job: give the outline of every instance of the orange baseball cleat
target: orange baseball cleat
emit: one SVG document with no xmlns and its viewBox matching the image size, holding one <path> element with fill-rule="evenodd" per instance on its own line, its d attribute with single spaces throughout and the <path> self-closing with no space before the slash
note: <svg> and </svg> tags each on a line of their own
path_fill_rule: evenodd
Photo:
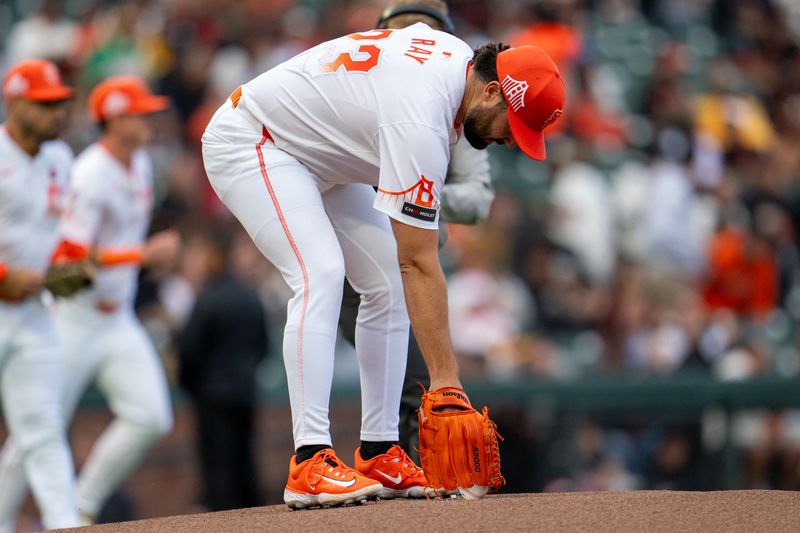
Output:
<svg viewBox="0 0 800 533">
<path fill-rule="evenodd" d="M 429 485 L 423 472 L 404 451 L 399 445 L 393 445 L 387 453 L 379 455 L 367 461 L 363 460 L 359 448 L 355 452 L 355 469 L 366 477 L 380 482 L 384 486 L 377 496 L 384 499 L 401 498 L 421 498 L 427 496 L 431 497 L 437 495 Z"/>
<path fill-rule="evenodd" d="M 289 475 L 284 494 L 284 501 L 291 509 L 302 509 L 307 507 L 344 505 L 359 502 L 376 497 L 383 487 L 380 483 L 365 476 L 341 462 L 332 449 L 327 448 L 318 452 L 311 458 L 297 465 L 296 456 L 292 457 L 289 467 Z"/>
</svg>

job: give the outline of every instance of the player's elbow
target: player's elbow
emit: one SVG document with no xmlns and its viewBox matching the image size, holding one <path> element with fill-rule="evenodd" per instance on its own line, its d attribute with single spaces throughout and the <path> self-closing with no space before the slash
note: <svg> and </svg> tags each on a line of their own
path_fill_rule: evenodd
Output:
<svg viewBox="0 0 800 533">
<path fill-rule="evenodd" d="M 420 263 L 418 259 L 413 256 L 409 256 L 405 257 L 399 256 L 398 259 L 399 267 L 401 274 L 404 278 L 410 275 L 414 275 L 419 273 L 423 271 Z"/>
<path fill-rule="evenodd" d="M 482 224 L 488 219 L 491 208 L 492 202 L 493 197 L 485 201 L 478 202 L 475 209 L 475 224 Z"/>
<path fill-rule="evenodd" d="M 427 250 L 415 250 L 404 253 L 399 250 L 398 257 L 398 261 L 401 274 L 404 279 L 412 276 L 432 274 L 439 266 L 438 253 L 431 253 Z"/>
<path fill-rule="evenodd" d="M 492 204 L 495 197 L 495 190 L 489 183 L 480 188 L 475 198 L 475 207 L 476 219 L 478 224 L 485 222 L 488 219 Z"/>
<path fill-rule="evenodd" d="M 173 427 L 173 420 L 171 416 L 163 416 L 150 420 L 140 428 L 141 430 L 142 441 L 149 445 L 153 444 L 169 434 Z"/>
<path fill-rule="evenodd" d="M 468 182 L 450 184 L 445 186 L 442 193 L 443 218 L 446 222 L 459 224 L 472 225 L 481 224 L 487 220 L 495 195 L 494 188 L 488 183 L 476 179 Z"/>
</svg>

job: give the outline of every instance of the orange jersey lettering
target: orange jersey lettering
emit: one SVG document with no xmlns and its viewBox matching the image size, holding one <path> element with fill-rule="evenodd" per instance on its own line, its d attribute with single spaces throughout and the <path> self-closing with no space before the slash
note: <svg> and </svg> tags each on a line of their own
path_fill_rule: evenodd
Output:
<svg viewBox="0 0 800 533">
<path fill-rule="evenodd" d="M 423 46 L 432 47 L 436 45 L 436 41 L 429 39 L 412 38 L 411 46 L 404 55 L 413 59 L 422 64 L 424 64 L 432 54 L 432 50 L 421 48 Z"/>
<path fill-rule="evenodd" d="M 430 55 L 433 53 L 429 50 L 428 50 L 414 46 L 412 46 L 408 51 L 407 53 L 415 54 L 419 54 Z"/>
</svg>

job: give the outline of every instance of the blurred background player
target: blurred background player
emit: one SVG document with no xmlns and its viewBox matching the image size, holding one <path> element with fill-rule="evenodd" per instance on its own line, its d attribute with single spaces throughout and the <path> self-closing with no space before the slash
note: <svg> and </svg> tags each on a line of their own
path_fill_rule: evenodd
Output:
<svg viewBox="0 0 800 533">
<path fill-rule="evenodd" d="M 56 65 L 42 59 L 20 62 L 8 72 L 2 87 L 9 116 L 0 130 L 0 392 L 5 420 L 10 432 L 0 459 L 0 529 L 3 533 L 13 531 L 16 517 L 15 503 L 24 492 L 25 478 L 31 486 L 45 529 L 78 526 L 73 462 L 66 438 L 62 407 L 63 362 L 51 317 L 41 298 L 43 276 L 58 239 L 57 226 L 73 156 L 66 143 L 55 140 L 66 124 L 67 101 L 72 97 L 72 89 L 63 85 Z"/>
<path fill-rule="evenodd" d="M 441 195 L 441 212 L 439 230 L 439 245 L 443 247 L 447 236 L 445 223 L 465 224 L 472 225 L 481 223 L 488 217 L 494 195 L 490 172 L 488 153 L 471 147 L 463 135 L 452 148 L 445 183 Z M 428 387 L 428 374 L 423 357 L 412 331 L 410 331 L 408 358 L 400 408 L 400 444 L 416 461 L 417 457 L 418 424 L 416 410 L 419 406 L 420 382 Z M 437 30 L 453 33 L 453 24 L 449 17 L 447 3 L 443 0 L 397 0 L 385 9 L 378 23 L 378 28 L 400 29 L 421 22 Z M 362 298 L 345 279 L 340 325 L 344 336 L 351 344 L 355 344 L 355 330 L 358 307 Z"/>
<path fill-rule="evenodd" d="M 244 236 L 233 237 L 219 228 L 200 232 L 186 243 L 186 261 L 201 272 L 202 283 L 194 308 L 178 340 L 180 365 L 180 383 L 188 391 L 193 403 L 197 422 L 199 456 L 203 478 L 202 503 L 211 511 L 251 507 L 262 504 L 254 451 L 257 367 L 267 354 L 268 344 L 267 325 L 264 308 L 257 292 L 246 279 L 231 250 L 235 246 L 253 246 Z"/>
<path fill-rule="evenodd" d="M 93 523 L 107 499 L 140 461 L 148 449 L 172 427 L 172 415 L 168 387 L 157 352 L 134 314 L 133 305 L 140 267 L 167 264 L 175 259 L 180 247 L 179 235 L 171 231 L 160 233 L 145 241 L 152 205 L 152 171 L 149 157 L 144 149 L 152 135 L 147 115 L 168 107 L 167 98 L 152 95 L 140 79 L 125 76 L 111 78 L 98 85 L 91 93 L 89 103 L 93 117 L 100 123 L 102 134 L 100 140 L 86 148 L 76 160 L 70 186 L 70 204 L 60 224 L 60 242 L 53 261 L 82 260 L 90 256 L 99 264 L 94 286 L 68 299 L 59 300 L 55 307 L 55 318 L 66 361 L 65 378 L 65 410 L 70 418 L 85 389 L 94 382 L 106 398 L 115 418 L 95 444 L 81 471 L 77 484 L 78 505 L 83 523 Z"/>
</svg>

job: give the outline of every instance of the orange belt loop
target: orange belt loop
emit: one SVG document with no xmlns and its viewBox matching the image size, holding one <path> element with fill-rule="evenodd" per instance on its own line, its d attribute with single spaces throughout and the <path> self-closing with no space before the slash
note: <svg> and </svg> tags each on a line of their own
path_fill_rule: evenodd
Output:
<svg viewBox="0 0 800 533">
<path fill-rule="evenodd" d="M 239 102 L 242 96 L 242 87 L 240 86 L 231 94 L 230 98 L 232 102 L 233 108 L 237 108 Z"/>
</svg>

